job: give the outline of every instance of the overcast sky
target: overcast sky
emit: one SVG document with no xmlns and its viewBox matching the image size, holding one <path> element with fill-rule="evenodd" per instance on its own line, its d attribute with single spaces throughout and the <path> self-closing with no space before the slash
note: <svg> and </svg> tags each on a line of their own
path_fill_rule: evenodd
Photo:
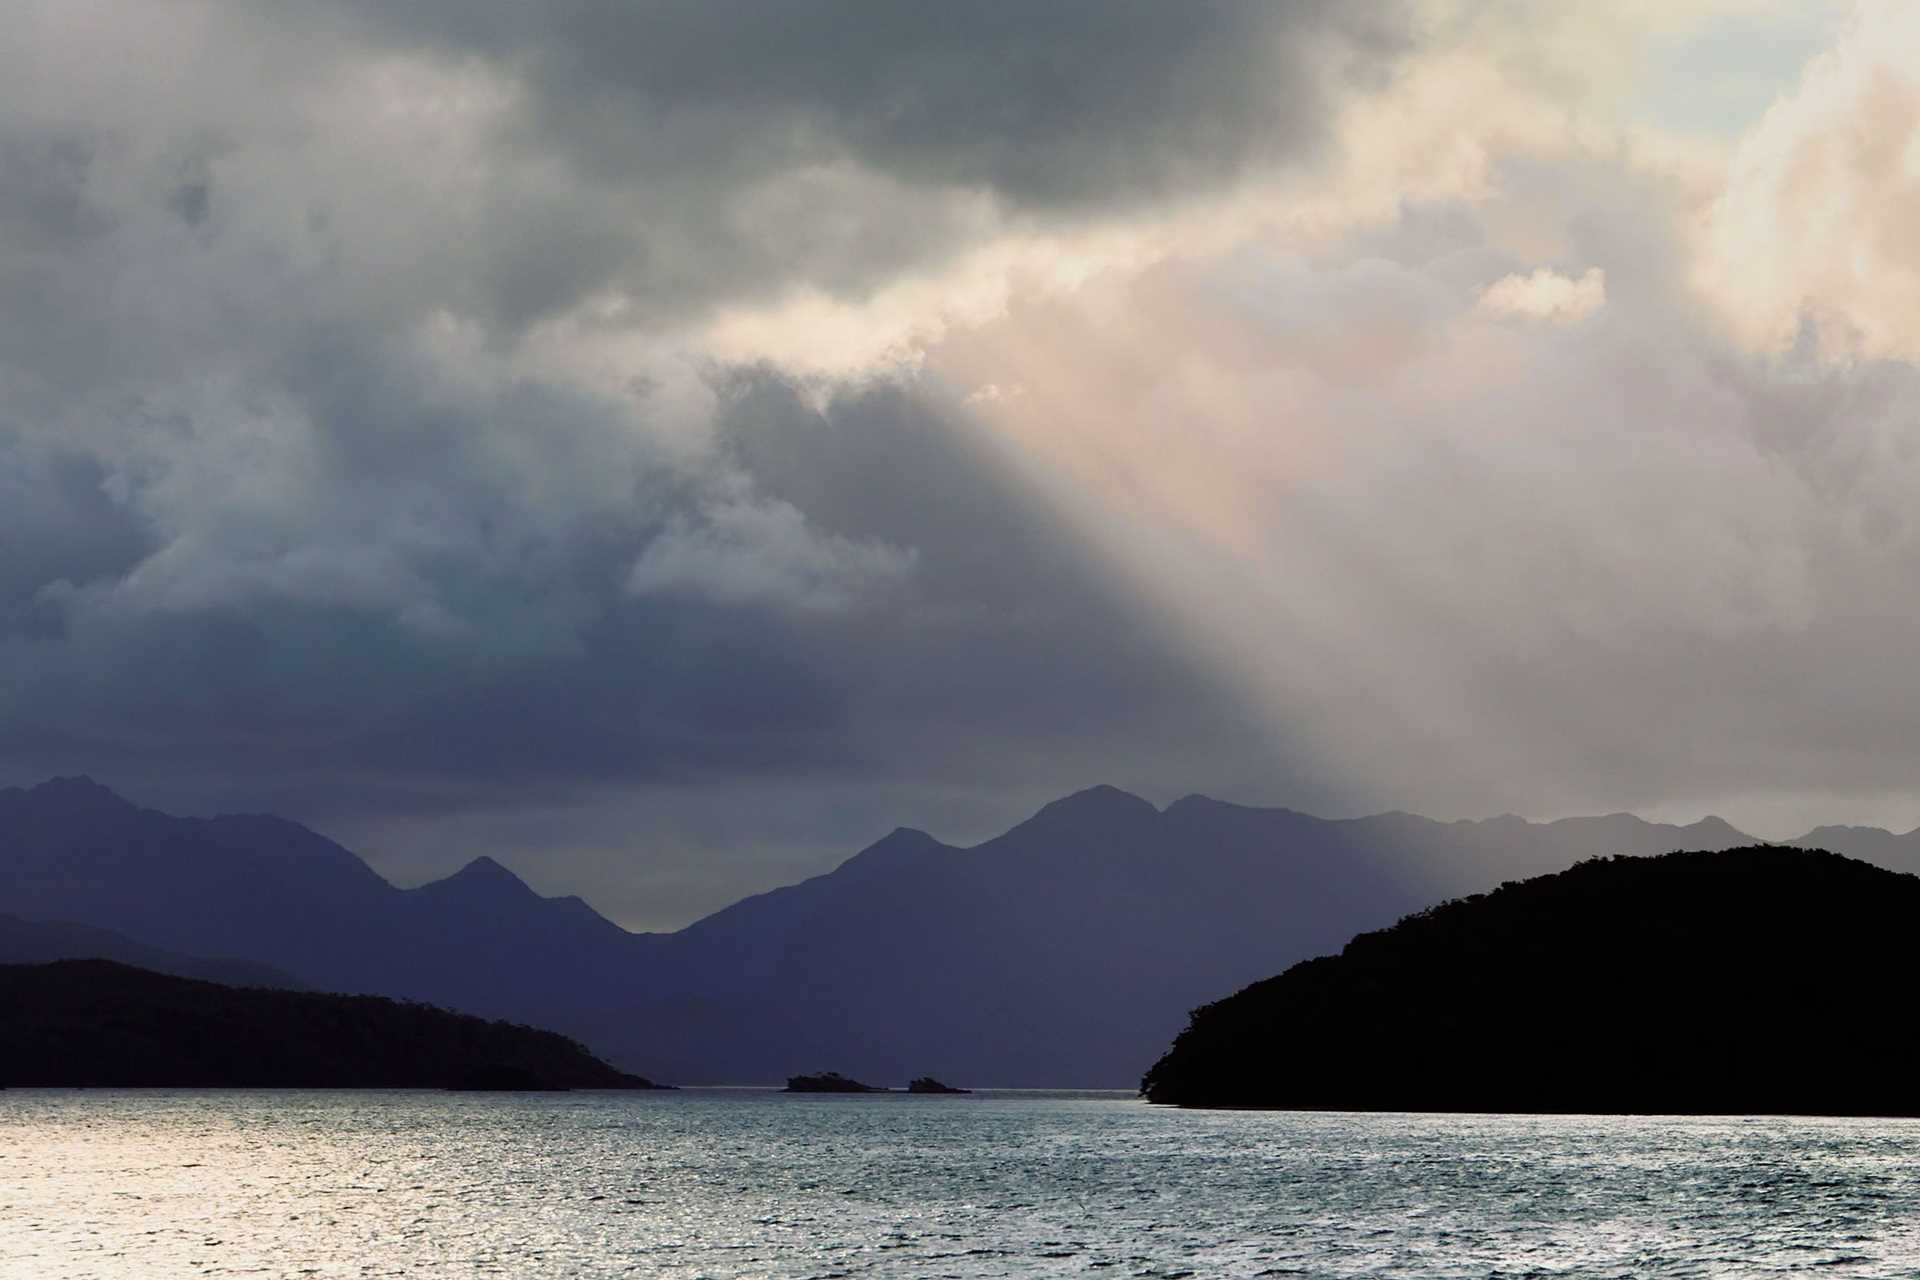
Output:
<svg viewBox="0 0 1920 1280">
<path fill-rule="evenodd" d="M 1328 813 L 1720 815 L 1765 836 L 1840 820 L 1912 828 L 1920 813 L 1920 5 L 1792 0 L 1624 0 L 1620 3 L 1070 0 L 1031 4 L 522 0 L 11 0 L 0 50 L 0 782 L 87 771 L 139 801 L 187 813 L 266 808 L 310 822 L 411 884 L 485 853 L 634 927 L 673 927 L 743 894 L 823 870 L 898 824 L 978 840 L 1063 792 L 1105 780 L 1165 802 L 1189 791 Z"/>
</svg>

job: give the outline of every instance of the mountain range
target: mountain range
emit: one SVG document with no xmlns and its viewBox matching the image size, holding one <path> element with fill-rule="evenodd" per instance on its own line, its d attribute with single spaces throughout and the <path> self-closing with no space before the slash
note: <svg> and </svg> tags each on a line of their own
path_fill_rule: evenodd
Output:
<svg viewBox="0 0 1920 1280">
<path fill-rule="evenodd" d="M 1194 1008 L 1434 903 L 1602 855 L 1733 848 L 1755 842 L 1718 818 L 1674 827 L 1623 814 L 1536 824 L 1513 817 L 1442 823 L 1399 812 L 1343 821 L 1190 797 L 1162 808 L 1107 786 L 1059 799 L 1003 835 L 966 849 L 898 829 L 825 875 L 748 898 L 673 933 L 629 933 L 573 897 L 542 898 L 498 862 L 480 857 L 449 878 L 408 890 L 391 885 L 352 852 L 299 824 L 264 814 L 184 819 L 137 806 L 84 777 L 0 791 L 0 911 L 25 920 L 112 931 L 122 944 L 223 965 L 264 966 L 314 990 L 392 995 L 563 1030 L 628 1071 L 679 1083 L 774 1083 L 800 1071 L 832 1070 L 886 1080 L 928 1074 L 973 1085 L 1127 1087 L 1160 1054 Z M 1920 870 L 1920 831 L 1902 836 L 1868 828 L 1822 828 L 1800 840 L 1903 871 Z"/>
</svg>

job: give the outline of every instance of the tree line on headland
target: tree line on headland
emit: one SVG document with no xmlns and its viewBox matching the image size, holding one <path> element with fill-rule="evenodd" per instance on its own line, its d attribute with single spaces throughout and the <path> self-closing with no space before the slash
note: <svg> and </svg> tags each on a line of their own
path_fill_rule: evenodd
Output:
<svg viewBox="0 0 1920 1280">
<path fill-rule="evenodd" d="M 1920 1022 L 1909 1015 L 1916 970 L 1911 938 L 1920 914 L 1920 880 L 1821 851 L 1759 846 L 1647 858 L 1608 857 L 1437 906 L 1195 1011 L 1169 1051 L 1145 1073 L 1141 1090 L 1149 1100 L 1190 1106 L 1529 1112 L 1920 1114 Z"/>
<path fill-rule="evenodd" d="M 556 1033 L 381 997 L 332 995 L 235 986 L 165 975 L 105 960 L 76 960 L 0 968 L 0 1085 L 17 1087 L 374 1088 L 648 1089 L 659 1086 L 601 1062 L 578 1043 Z"/>
</svg>

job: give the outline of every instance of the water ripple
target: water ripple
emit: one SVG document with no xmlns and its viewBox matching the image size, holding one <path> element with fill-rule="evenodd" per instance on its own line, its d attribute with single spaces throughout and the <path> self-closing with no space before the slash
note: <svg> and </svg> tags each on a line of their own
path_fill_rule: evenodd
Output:
<svg viewBox="0 0 1920 1280">
<path fill-rule="evenodd" d="M 500 1097 L 419 1093 L 11 1092 L 0 1094 L 0 1276 L 55 1280 L 105 1276 L 503 1276 L 817 1277 L 1126 1275 L 1130 1276 L 1673 1277 L 1810 1273 L 1836 1277 L 1920 1275 L 1920 1122 L 1767 1118 L 1467 1117 L 1165 1112 L 1113 1095 L 976 1094 L 969 1098 L 795 1097 L 752 1091 Z"/>
</svg>

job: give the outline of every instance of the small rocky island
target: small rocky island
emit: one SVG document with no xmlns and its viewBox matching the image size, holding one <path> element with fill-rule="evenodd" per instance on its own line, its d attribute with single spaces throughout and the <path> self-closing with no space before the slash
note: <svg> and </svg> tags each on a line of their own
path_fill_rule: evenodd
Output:
<svg viewBox="0 0 1920 1280">
<path fill-rule="evenodd" d="M 797 1075 L 789 1078 L 784 1091 L 795 1093 L 874 1093 L 889 1092 L 885 1088 L 866 1084 L 830 1071 L 814 1075 Z"/>
<path fill-rule="evenodd" d="M 972 1090 L 948 1085 L 930 1076 L 923 1076 L 910 1081 L 907 1092 L 915 1094 L 969 1094 Z"/>
<path fill-rule="evenodd" d="M 1196 1107 L 1511 1112 L 1920 1115 L 1920 1021 L 1909 1013 L 1918 964 L 1911 939 L 1920 916 L 1920 879 L 1814 849 L 1760 846 L 1725 851 L 1598 859 L 1427 910 L 1198 1010 L 1168 1052 L 1144 1074 L 1141 1090 L 1150 1101 Z"/>
<path fill-rule="evenodd" d="M 897 1091 L 881 1086 L 873 1086 L 830 1071 L 813 1075 L 797 1075 L 789 1078 L 784 1091 L 792 1093 L 826 1093 L 849 1094 L 886 1093 Z M 911 1094 L 969 1094 L 971 1090 L 949 1086 L 930 1076 L 924 1076 L 912 1080 L 905 1091 Z"/>
<path fill-rule="evenodd" d="M 0 965 L 0 1085 L 43 1087 L 284 1088 L 643 1089 L 663 1087 L 605 1064 L 577 1042 L 557 1033 L 392 999 L 231 986 L 161 974 L 106 960 L 76 959 L 33 965 Z"/>
</svg>

